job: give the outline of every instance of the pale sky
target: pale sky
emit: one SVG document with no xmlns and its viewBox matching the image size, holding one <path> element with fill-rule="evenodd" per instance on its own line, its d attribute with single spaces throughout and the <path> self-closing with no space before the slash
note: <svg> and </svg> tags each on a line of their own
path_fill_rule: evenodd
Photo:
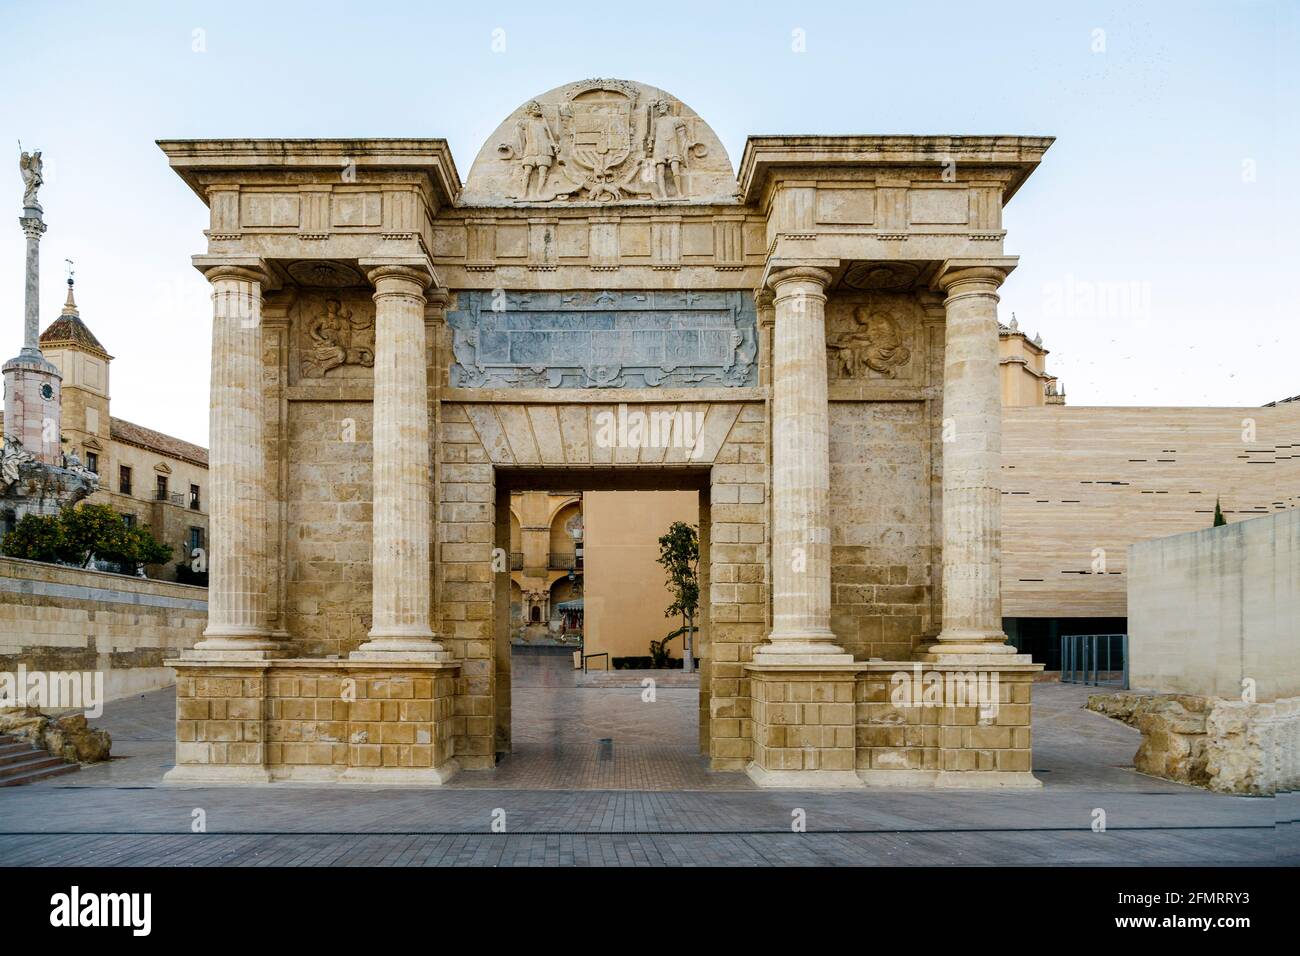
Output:
<svg viewBox="0 0 1300 956">
<path fill-rule="evenodd" d="M 923 2 L 610 4 L 262 3 L 2 4 L 0 130 L 13 151 L 8 176 L 0 176 L 0 286 L 0 359 L 17 354 L 22 338 L 23 264 L 17 143 L 44 151 L 46 183 L 40 195 L 49 227 L 42 244 L 42 329 L 57 317 L 64 298 L 64 258 L 75 258 L 80 314 L 113 356 L 112 411 L 117 416 L 206 445 L 210 316 L 207 283 L 188 263 L 204 246 L 206 211 L 153 145 L 156 138 L 445 136 L 463 177 L 484 139 L 515 106 L 552 87 L 595 75 L 638 80 L 674 93 L 714 127 L 736 165 L 747 135 L 781 133 L 1027 134 L 1056 136 L 1057 143 L 1006 211 L 1006 251 L 1022 261 L 1004 287 L 1001 317 L 1042 336 L 1072 405 L 1256 405 L 1300 392 L 1300 332 L 1294 287 L 1300 207 L 1294 174 L 1300 152 L 1300 4 L 1292 0 L 1204 3 Z"/>
</svg>

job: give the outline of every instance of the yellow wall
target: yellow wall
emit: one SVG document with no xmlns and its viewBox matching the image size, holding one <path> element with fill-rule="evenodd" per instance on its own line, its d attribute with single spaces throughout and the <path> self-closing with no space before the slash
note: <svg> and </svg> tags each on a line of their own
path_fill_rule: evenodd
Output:
<svg viewBox="0 0 1300 956">
<path fill-rule="evenodd" d="M 585 642 L 587 654 L 605 652 L 613 656 L 643 656 L 649 653 L 649 641 L 661 639 L 680 624 L 680 618 L 666 618 L 663 613 L 672 600 L 665 584 L 665 570 L 655 562 L 659 554 L 658 539 L 676 520 L 698 525 L 699 493 L 675 491 L 640 491 L 636 492 L 589 492 L 584 495 L 585 559 Z M 673 657 L 681 657 L 681 638 L 673 640 Z"/>
</svg>

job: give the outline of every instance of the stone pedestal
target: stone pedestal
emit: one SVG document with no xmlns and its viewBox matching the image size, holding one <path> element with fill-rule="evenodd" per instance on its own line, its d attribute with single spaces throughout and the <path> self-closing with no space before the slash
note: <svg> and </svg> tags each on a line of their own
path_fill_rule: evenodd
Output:
<svg viewBox="0 0 1300 956">
<path fill-rule="evenodd" d="M 1034 675 L 1043 669 L 1041 664 L 1009 662 L 1004 656 L 981 655 L 978 664 L 879 662 L 863 663 L 855 694 L 856 774 L 865 785 L 912 788 L 1039 788 L 1042 783 L 1032 776 L 1031 737 L 1031 693 Z"/>
<path fill-rule="evenodd" d="M 350 655 L 355 660 L 396 661 L 449 661 L 452 655 L 435 640 L 431 627 L 430 553 L 431 523 L 430 439 L 424 311 L 429 272 L 404 265 L 378 265 L 368 274 L 375 286 L 376 320 L 374 377 L 373 621 L 368 641 Z"/>
<path fill-rule="evenodd" d="M 754 662 L 781 664 L 850 664 L 853 657 L 837 645 L 830 624 L 831 586 L 830 582 L 829 417 L 825 337 L 825 290 L 831 275 L 817 268 L 791 268 L 772 276 L 775 318 L 772 377 L 772 629 L 768 642 L 755 650 Z"/>
<path fill-rule="evenodd" d="M 746 770 L 750 778 L 763 787 L 856 787 L 862 784 L 855 773 L 854 686 L 860 664 L 749 664 L 744 668 L 749 679 L 753 733 L 753 759 Z"/>
<path fill-rule="evenodd" d="M 182 659 L 165 662 L 177 670 L 177 764 L 165 777 L 167 784 L 263 784 L 277 781 L 326 782 L 427 786 L 444 784 L 459 768 L 452 756 L 452 724 L 457 662 L 378 662 L 307 659 L 201 661 Z"/>
<path fill-rule="evenodd" d="M 198 262 L 212 284 L 213 318 L 209 470 L 210 525 L 209 538 L 209 622 L 203 638 L 187 656 L 207 660 L 265 659 L 282 655 L 281 645 L 270 637 L 266 624 L 266 591 L 268 584 L 266 545 L 267 524 L 262 337 L 262 286 L 266 273 L 253 261 L 236 264 Z"/>
</svg>

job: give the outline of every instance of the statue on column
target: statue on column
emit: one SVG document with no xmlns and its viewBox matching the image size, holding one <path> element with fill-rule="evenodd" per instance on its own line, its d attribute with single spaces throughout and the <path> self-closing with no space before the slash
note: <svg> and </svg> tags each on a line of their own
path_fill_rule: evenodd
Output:
<svg viewBox="0 0 1300 956">
<path fill-rule="evenodd" d="M 672 113 L 669 101 L 660 98 L 651 107 L 651 117 L 648 127 L 648 137 L 647 150 L 650 155 L 650 162 L 654 168 L 658 199 L 668 199 L 667 173 L 671 170 L 673 190 L 678 199 L 683 195 L 681 171 L 688 148 L 686 122 Z"/>
<path fill-rule="evenodd" d="M 24 208 L 40 208 L 37 193 L 43 182 L 42 169 L 43 165 L 40 151 L 28 152 L 23 151 L 20 156 L 19 165 L 25 187 L 23 202 Z"/>
</svg>

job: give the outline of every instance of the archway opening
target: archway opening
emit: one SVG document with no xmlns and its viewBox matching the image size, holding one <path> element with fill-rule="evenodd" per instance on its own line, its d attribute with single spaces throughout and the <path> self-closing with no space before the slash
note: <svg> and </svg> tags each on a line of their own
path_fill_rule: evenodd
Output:
<svg viewBox="0 0 1300 956">
<path fill-rule="evenodd" d="M 495 683 L 498 775 L 511 778 L 504 782 L 539 788 L 561 780 L 567 788 L 690 788 L 708 780 L 706 696 L 700 694 L 708 669 L 707 565 L 709 469 L 696 467 L 650 469 L 497 469 L 497 542 L 524 556 L 497 587 L 497 623 Z M 659 560 L 660 540 L 677 521 L 695 529 L 701 556 L 698 565 L 700 600 L 689 630 L 694 667 L 683 668 L 687 635 L 680 614 L 665 614 L 676 597 Z"/>
</svg>

